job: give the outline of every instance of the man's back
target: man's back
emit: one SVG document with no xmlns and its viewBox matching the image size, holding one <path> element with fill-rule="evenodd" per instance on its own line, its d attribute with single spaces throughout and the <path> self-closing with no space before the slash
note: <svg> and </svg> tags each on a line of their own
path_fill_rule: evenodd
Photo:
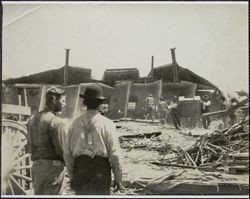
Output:
<svg viewBox="0 0 250 199">
<path fill-rule="evenodd" d="M 42 111 L 38 113 L 37 113 L 32 117 L 28 123 L 29 141 L 30 150 L 31 154 L 31 159 L 33 160 L 42 159 L 63 160 L 63 157 L 62 150 L 61 146 L 58 146 L 58 140 L 56 140 L 60 137 L 59 133 L 60 134 L 59 130 L 62 129 L 64 133 L 65 131 L 65 126 L 60 119 L 51 112 L 49 111 Z"/>
<path fill-rule="evenodd" d="M 156 104 L 155 99 L 152 97 L 148 97 L 145 99 L 145 103 L 147 107 L 151 106 L 149 107 L 154 107 Z"/>
</svg>

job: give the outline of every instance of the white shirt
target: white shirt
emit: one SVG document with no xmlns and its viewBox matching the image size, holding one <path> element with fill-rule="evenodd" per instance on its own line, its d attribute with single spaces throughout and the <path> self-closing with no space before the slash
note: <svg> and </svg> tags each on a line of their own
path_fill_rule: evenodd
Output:
<svg viewBox="0 0 250 199">
<path fill-rule="evenodd" d="M 120 147 L 115 125 L 113 121 L 103 116 L 96 110 L 88 110 L 87 112 L 74 120 L 70 126 L 66 139 L 64 154 L 65 163 L 67 168 L 70 179 L 72 180 L 72 176 L 74 163 L 74 159 L 81 155 L 87 155 L 91 157 L 96 155 L 109 158 L 111 163 L 112 171 L 113 169 L 115 180 L 120 183 L 122 178 L 121 155 Z"/>
</svg>

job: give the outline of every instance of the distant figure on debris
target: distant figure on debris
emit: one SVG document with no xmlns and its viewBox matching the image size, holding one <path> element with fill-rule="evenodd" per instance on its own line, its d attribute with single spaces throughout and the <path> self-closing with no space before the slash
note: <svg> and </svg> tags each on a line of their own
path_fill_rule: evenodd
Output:
<svg viewBox="0 0 250 199">
<path fill-rule="evenodd" d="M 220 107 L 221 110 L 227 110 L 228 106 L 228 104 L 226 98 L 227 97 L 221 96 L 220 99 L 221 104 Z M 223 125 L 224 123 L 224 128 L 227 128 L 228 124 L 227 123 L 227 117 L 223 115 L 222 117 Z"/>
<path fill-rule="evenodd" d="M 171 118 L 173 122 L 176 129 L 180 130 L 181 125 L 180 120 L 179 112 L 178 109 L 178 105 L 179 105 L 177 96 L 173 96 L 171 99 L 171 103 L 169 107 L 170 108 L 170 112 Z"/>
<path fill-rule="evenodd" d="M 208 95 L 204 95 L 202 98 L 201 110 L 201 114 L 208 113 L 209 111 L 210 106 L 211 104 L 211 100 L 210 102 L 209 97 Z M 210 117 L 206 117 L 202 118 L 202 120 L 204 129 L 207 129 L 209 126 L 211 122 L 211 121 Z"/>
<path fill-rule="evenodd" d="M 168 112 L 168 106 L 166 102 L 163 97 L 162 98 L 161 96 L 158 104 L 158 108 L 160 120 L 161 124 L 165 125 L 166 123 Z"/>
<path fill-rule="evenodd" d="M 229 116 L 230 120 L 230 124 L 231 126 L 235 124 L 237 118 L 236 113 L 236 111 L 231 111 L 233 112 L 230 112 Z M 229 109 L 233 106 L 237 105 L 239 103 L 237 99 L 233 97 L 234 98 L 231 98 L 229 102 L 228 109 Z"/>
<path fill-rule="evenodd" d="M 57 195 L 62 194 L 63 187 L 64 171 L 63 147 L 66 136 L 66 123 L 60 118 L 55 115 L 62 110 L 66 104 L 65 99 L 64 92 L 65 91 L 57 87 L 52 87 L 47 90 L 46 97 L 46 105 L 45 109 L 33 115 L 28 122 L 27 126 L 28 128 L 28 148 L 31 155 L 31 159 L 33 163 L 31 170 L 32 174 L 32 180 L 34 187 L 34 195 Z"/>
<path fill-rule="evenodd" d="M 121 156 L 119 141 L 114 123 L 106 117 L 100 114 L 99 107 L 105 99 L 102 95 L 102 88 L 98 85 L 92 85 L 87 87 L 84 94 L 80 94 L 80 97 L 83 98 L 83 102 L 87 107 L 87 112 L 74 120 L 70 126 L 69 129 L 65 144 L 65 150 L 64 157 L 70 180 L 70 186 L 76 193 L 76 195 L 110 195 L 111 177 L 111 169 L 113 170 L 114 176 L 114 185 L 115 190 L 119 190 L 121 187 L 122 179 Z"/>
<path fill-rule="evenodd" d="M 147 121 L 150 117 L 154 123 L 155 116 L 155 112 L 157 108 L 157 104 L 155 99 L 153 98 L 152 94 L 149 94 L 144 100 L 144 108 L 146 116 Z"/>
</svg>

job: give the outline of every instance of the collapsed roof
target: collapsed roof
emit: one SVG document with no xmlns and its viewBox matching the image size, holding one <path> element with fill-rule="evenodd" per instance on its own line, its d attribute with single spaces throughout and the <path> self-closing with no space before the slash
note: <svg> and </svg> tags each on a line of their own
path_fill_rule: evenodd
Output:
<svg viewBox="0 0 250 199">
<path fill-rule="evenodd" d="M 38 84 L 63 84 L 64 78 L 64 67 L 61 67 L 61 68 L 53 70 L 49 70 L 47 71 L 34 74 L 17 78 L 11 78 L 4 81 L 5 84 L 10 85 L 18 83 Z M 78 67 L 68 66 L 68 84 L 70 85 L 74 84 L 90 82 L 91 80 L 91 69 L 82 68 Z"/>
<path fill-rule="evenodd" d="M 179 80 L 184 81 L 190 82 L 198 84 L 198 88 L 201 87 L 210 88 L 215 90 L 221 92 L 218 87 L 213 84 L 207 80 L 205 78 L 201 77 L 188 69 L 182 67 L 177 64 L 178 68 L 178 72 Z M 170 63 L 172 64 L 168 64 L 153 68 L 148 75 L 148 77 L 152 77 L 156 79 L 162 79 L 164 83 L 165 82 L 173 82 L 174 80 L 173 70 L 174 64 Z"/>
</svg>

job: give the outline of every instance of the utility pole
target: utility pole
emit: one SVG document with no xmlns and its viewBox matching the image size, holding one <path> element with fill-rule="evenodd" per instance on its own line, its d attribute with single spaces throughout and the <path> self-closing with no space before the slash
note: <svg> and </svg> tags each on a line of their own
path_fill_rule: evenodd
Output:
<svg viewBox="0 0 250 199">
<path fill-rule="evenodd" d="M 151 78 L 155 77 L 154 76 L 153 74 L 154 62 L 154 56 L 152 56 L 151 59 Z"/>
<path fill-rule="evenodd" d="M 64 86 L 68 85 L 68 73 L 69 59 L 69 53 L 70 49 L 66 49 L 66 59 L 64 69 L 64 73 L 63 84 Z"/>
<path fill-rule="evenodd" d="M 172 69 L 173 73 L 173 82 L 179 82 L 178 67 L 175 56 L 175 49 L 177 48 L 171 48 L 170 51 L 171 49 L 172 61 L 173 65 Z"/>
</svg>

